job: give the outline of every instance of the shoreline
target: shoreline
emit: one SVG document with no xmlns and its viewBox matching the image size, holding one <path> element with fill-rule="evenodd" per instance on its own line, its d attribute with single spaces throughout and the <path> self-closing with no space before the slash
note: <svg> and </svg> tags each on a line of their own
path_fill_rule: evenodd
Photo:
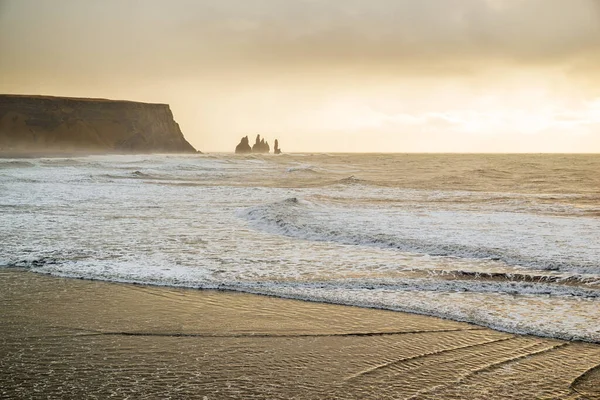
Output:
<svg viewBox="0 0 600 400">
<path fill-rule="evenodd" d="M 172 285 L 152 282 L 142 282 L 131 280 L 105 280 L 98 278 L 64 275 L 59 275 L 43 272 L 34 272 L 22 267 L 10 267 L 12 270 L 37 274 L 60 279 L 72 279 L 111 284 L 141 286 L 141 287 L 199 291 L 213 291 L 227 293 L 236 293 L 268 297 L 276 299 L 289 300 L 344 307 L 355 307 L 359 309 L 382 311 L 415 315 L 472 325 L 473 327 L 487 329 L 498 332 L 515 335 L 536 337 L 545 339 L 594 344 L 600 346 L 600 342 L 578 336 L 565 337 L 555 336 L 541 332 L 530 332 L 526 330 L 511 330 L 500 325 L 494 325 L 483 322 L 475 322 L 462 317 L 454 318 L 443 313 L 438 313 L 416 310 L 409 308 L 401 308 L 371 303 L 356 303 L 331 300 L 325 296 L 320 298 L 286 293 L 279 293 L 266 290 L 259 290 L 252 288 L 218 285 L 214 287 L 197 287 L 173 284 Z"/>
<path fill-rule="evenodd" d="M 0 352 L 7 355 L 1 359 L 0 397 L 34 397 L 38 395 L 62 397 L 119 396 L 238 398 L 409 398 L 550 398 L 589 399 L 600 398 L 600 345 L 504 333 L 470 324 L 403 312 L 310 302 L 221 290 L 184 289 L 55 277 L 14 269 L 1 269 L 0 274 L 0 298 L 5 306 L 0 309 Z"/>
</svg>

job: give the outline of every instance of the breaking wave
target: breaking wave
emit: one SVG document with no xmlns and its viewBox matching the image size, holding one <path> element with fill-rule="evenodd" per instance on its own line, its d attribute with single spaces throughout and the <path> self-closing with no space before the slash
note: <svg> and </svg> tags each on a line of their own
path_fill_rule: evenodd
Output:
<svg viewBox="0 0 600 400">
<path fill-rule="evenodd" d="M 241 214 L 255 228 L 272 233 L 306 240 L 335 242 L 346 245 L 370 246 L 435 256 L 454 257 L 500 261 L 507 264 L 549 271 L 558 271 L 582 274 L 597 274 L 600 270 L 597 259 L 600 249 L 594 239 L 600 228 L 600 221 L 585 221 L 578 219 L 557 218 L 524 215 L 518 216 L 501 213 L 480 214 L 468 212 L 437 212 L 399 211 L 375 208 L 336 208 L 294 198 L 290 198 L 283 201 L 248 209 Z M 537 235 L 525 227 L 543 225 L 551 230 L 548 235 Z M 514 234 L 522 234 L 518 243 L 514 239 Z"/>
<path fill-rule="evenodd" d="M 336 181 L 336 183 L 343 184 L 357 184 L 364 183 L 367 181 L 358 178 L 353 175 L 350 176 L 345 178 L 339 179 L 341 180 Z"/>
<path fill-rule="evenodd" d="M 550 157 L 546 166 L 526 163 L 530 156 L 500 160 L 489 168 L 477 169 L 492 162 L 487 157 L 439 156 L 371 155 L 197 156 L 95 156 L 73 159 L 0 160 L 0 244 L 0 266 L 57 276 L 175 287 L 232 290 L 297 299 L 412 312 L 469 322 L 509 332 L 600 342 L 599 316 L 600 288 L 600 219 L 593 217 L 599 209 L 598 158 L 556 160 Z M 581 177 L 577 169 L 588 171 Z"/>
<path fill-rule="evenodd" d="M 301 165 L 303 166 L 298 166 L 288 167 L 286 170 L 287 173 L 318 173 L 318 171 L 313 166 L 309 165 Z"/>
<path fill-rule="evenodd" d="M 43 165 L 54 167 L 82 166 L 84 165 L 87 167 L 93 166 L 88 162 L 83 160 L 69 159 L 43 159 L 39 161 Z"/>
<path fill-rule="evenodd" d="M 192 269 L 175 265 L 152 265 L 137 261 L 119 262 L 112 260 L 84 259 L 73 260 L 74 254 L 60 255 L 56 253 L 45 257 L 31 258 L 5 263 L 4 267 L 23 268 L 39 273 L 63 277 L 182 288 L 229 290 L 303 300 L 409 312 L 467 322 L 511 333 L 528 334 L 571 340 L 600 342 L 600 332 L 594 322 L 600 289 L 575 287 L 554 282 L 532 285 L 528 278 L 523 281 L 496 281 L 448 280 L 431 278 L 395 279 L 335 279 L 322 281 L 255 280 L 239 278 L 235 279 L 219 279 L 202 269 Z M 533 300 L 538 307 L 523 306 L 527 299 Z M 574 319 L 570 314 L 578 310 L 578 317 Z"/>
<path fill-rule="evenodd" d="M 0 169 L 11 169 L 16 168 L 14 169 L 23 168 L 28 168 L 35 167 L 35 164 L 30 162 L 24 161 L 14 161 L 10 160 L 12 161 L 0 161 Z"/>
</svg>

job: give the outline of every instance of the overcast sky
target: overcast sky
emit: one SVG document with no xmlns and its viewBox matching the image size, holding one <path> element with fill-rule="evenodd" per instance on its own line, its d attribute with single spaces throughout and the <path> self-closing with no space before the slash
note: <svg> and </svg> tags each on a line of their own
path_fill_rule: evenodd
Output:
<svg viewBox="0 0 600 400">
<path fill-rule="evenodd" d="M 0 92 L 95 97 L 169 103 L 187 138 L 202 151 L 232 151 L 242 135 L 260 133 L 272 140 L 277 137 L 285 151 L 319 151 L 600 152 L 600 0 L 130 0 L 0 0 Z"/>
</svg>

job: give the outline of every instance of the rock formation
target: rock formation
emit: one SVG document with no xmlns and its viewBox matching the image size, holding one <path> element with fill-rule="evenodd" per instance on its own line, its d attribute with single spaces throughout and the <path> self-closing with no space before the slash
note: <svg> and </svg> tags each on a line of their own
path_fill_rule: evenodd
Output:
<svg viewBox="0 0 600 400">
<path fill-rule="evenodd" d="M 241 139 L 240 143 L 236 146 L 235 153 L 237 154 L 241 154 L 252 153 L 252 149 L 249 144 L 249 140 L 248 136 L 246 136 Z"/>
<path fill-rule="evenodd" d="M 32 152 L 49 153 L 53 152 L 138 153 L 163 152 L 170 153 L 178 152 L 191 153 L 197 151 L 185 139 L 168 105 L 98 99 L 52 97 L 48 96 L 0 95 L 0 152 Z"/>
<path fill-rule="evenodd" d="M 267 141 L 266 143 L 263 137 L 261 140 L 260 135 L 257 135 L 255 143 L 252 147 L 252 152 L 255 153 L 269 153 L 270 151 L 270 147 Z"/>
<path fill-rule="evenodd" d="M 278 141 L 279 140 L 275 139 L 274 144 L 274 154 L 281 154 L 282 150 L 279 147 Z"/>
<path fill-rule="evenodd" d="M 263 137 L 262 140 L 259 133 L 256 138 L 254 145 L 250 148 L 248 136 L 243 137 L 238 145 L 236 146 L 235 153 L 238 154 L 256 153 L 261 154 L 270 153 L 270 147 L 268 143 Z M 281 149 L 278 147 L 279 145 L 277 138 L 275 141 L 274 154 L 281 154 Z"/>
</svg>

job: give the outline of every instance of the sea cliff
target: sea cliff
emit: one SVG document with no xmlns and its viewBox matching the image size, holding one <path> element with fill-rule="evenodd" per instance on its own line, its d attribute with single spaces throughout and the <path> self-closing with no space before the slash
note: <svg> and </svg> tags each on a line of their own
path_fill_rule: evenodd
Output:
<svg viewBox="0 0 600 400">
<path fill-rule="evenodd" d="M 116 100 L 18 95 L 0 95 L 0 153 L 38 152 L 42 153 L 63 152 L 118 153 L 190 153 L 197 151 L 184 137 L 167 104 L 155 104 Z"/>
</svg>

